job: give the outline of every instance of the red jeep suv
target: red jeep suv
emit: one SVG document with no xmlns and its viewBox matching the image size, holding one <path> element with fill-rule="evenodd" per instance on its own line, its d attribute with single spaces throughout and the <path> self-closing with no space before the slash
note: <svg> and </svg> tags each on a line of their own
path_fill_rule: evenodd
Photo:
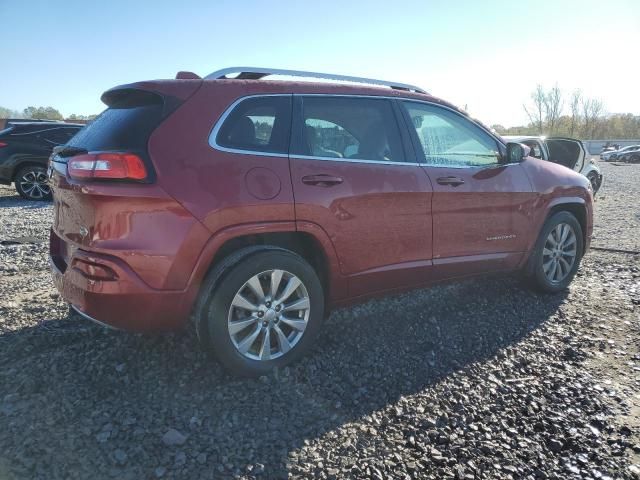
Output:
<svg viewBox="0 0 640 480">
<path fill-rule="evenodd" d="M 51 156 L 49 175 L 54 193 L 55 218 L 50 241 L 50 261 L 56 286 L 75 311 L 92 320 L 130 331 L 155 331 L 183 326 L 192 317 L 200 340 L 228 368 L 239 374 L 254 375 L 291 363 L 311 346 L 328 309 L 378 295 L 418 288 L 439 281 L 485 273 L 521 271 L 537 288 L 554 293 L 567 287 L 575 274 L 592 234 L 592 194 L 588 180 L 566 167 L 527 156 L 528 148 L 516 143 L 507 143 L 464 112 L 414 86 L 376 80 L 296 71 L 240 68 L 217 71 L 203 79 L 189 72 L 180 72 L 175 79 L 141 82 L 112 88 L 101 96 L 108 109 Z M 325 79 L 321 82 L 289 81 L 300 76 Z M 286 75 L 287 81 L 265 80 L 268 75 Z"/>
</svg>

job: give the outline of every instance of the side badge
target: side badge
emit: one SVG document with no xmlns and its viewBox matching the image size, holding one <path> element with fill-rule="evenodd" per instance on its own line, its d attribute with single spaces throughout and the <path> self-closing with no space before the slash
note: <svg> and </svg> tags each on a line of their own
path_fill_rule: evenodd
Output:
<svg viewBox="0 0 640 480">
<path fill-rule="evenodd" d="M 487 237 L 486 239 L 487 241 L 506 240 L 517 238 L 515 234 L 511 234 L 509 235 L 502 235 Z"/>
</svg>

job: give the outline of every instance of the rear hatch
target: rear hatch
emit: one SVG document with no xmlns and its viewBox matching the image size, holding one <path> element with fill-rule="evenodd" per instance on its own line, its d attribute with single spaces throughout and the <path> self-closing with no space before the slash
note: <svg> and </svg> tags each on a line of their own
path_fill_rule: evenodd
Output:
<svg viewBox="0 0 640 480">
<path fill-rule="evenodd" d="M 147 211 L 151 208 L 167 208 L 167 203 L 172 203 L 164 191 L 155 184 L 156 176 L 153 164 L 147 150 L 147 143 L 152 132 L 198 88 L 198 82 L 183 82 L 177 90 L 175 83 L 159 81 L 128 85 L 107 91 L 101 98 L 108 108 L 93 121 L 82 129 L 64 146 L 55 148 L 50 158 L 49 174 L 54 194 L 54 221 L 53 230 L 59 240 L 72 244 L 60 246 L 60 251 L 68 257 L 70 249 L 79 247 L 87 249 L 102 250 L 124 248 L 133 241 L 132 215 L 139 211 Z"/>
<path fill-rule="evenodd" d="M 170 112 L 171 108 L 167 106 L 164 97 L 155 93 L 136 89 L 109 90 L 102 98 L 109 107 L 92 122 L 79 131 L 63 148 L 57 148 L 51 158 L 52 162 L 66 165 L 71 157 L 82 153 L 97 152 L 122 152 L 134 154 L 140 157 L 148 169 L 148 176 L 142 181 L 149 183 L 153 181 L 154 173 L 148 157 L 147 148 L 148 139 L 151 133 Z M 66 169 L 57 168 L 60 173 L 66 173 Z"/>
<path fill-rule="evenodd" d="M 568 138 L 553 137 L 545 139 L 549 153 L 549 160 L 555 163 L 558 163 L 576 171 L 581 172 L 585 166 L 587 155 L 586 149 L 580 140 Z"/>
</svg>

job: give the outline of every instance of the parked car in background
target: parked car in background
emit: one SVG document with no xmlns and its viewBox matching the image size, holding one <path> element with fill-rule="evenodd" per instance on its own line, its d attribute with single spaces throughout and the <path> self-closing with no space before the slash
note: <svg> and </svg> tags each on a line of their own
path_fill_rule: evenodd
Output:
<svg viewBox="0 0 640 480">
<path fill-rule="evenodd" d="M 31 200 L 51 200 L 51 193 L 47 176 L 47 165 L 48 159 L 54 147 L 65 143 L 79 131 L 84 125 L 47 121 L 12 121 L 7 124 L 5 129 L 0 130 L 0 184 L 9 185 L 13 182 L 17 191 L 23 198 Z"/>
<path fill-rule="evenodd" d="M 55 204 L 50 243 L 50 260 L 54 281 L 63 298 L 84 317 L 129 331 L 153 331 L 181 327 L 192 317 L 200 343 L 233 372 L 255 376 L 288 364 L 312 347 L 327 310 L 379 295 L 417 288 L 439 281 L 493 272 L 520 272 L 539 290 L 555 293 L 568 287 L 592 238 L 592 185 L 575 171 L 525 155 L 527 146 L 506 142 L 457 108 L 411 85 L 308 72 L 232 68 L 212 73 L 203 79 L 192 73 L 179 73 L 176 80 L 149 81 L 115 87 L 101 96 L 108 109 L 63 147 L 56 148 L 49 164 Z M 335 81 L 318 83 L 263 80 L 273 74 Z"/>
<path fill-rule="evenodd" d="M 594 194 L 599 190 L 602 184 L 603 178 L 601 171 L 594 158 L 589 155 L 583 143 L 579 140 L 570 138 L 558 137 L 514 136 L 503 136 L 506 141 L 522 143 L 531 148 L 530 155 L 540 159 L 549 161 L 563 165 L 584 175 L 591 183 Z"/>
<path fill-rule="evenodd" d="M 627 153 L 639 151 L 640 149 L 640 145 L 633 145 L 614 150 L 608 151 L 600 154 L 600 158 L 604 161 L 611 161 L 619 159 Z"/>
<path fill-rule="evenodd" d="M 640 163 L 640 146 L 635 146 L 637 148 L 628 150 L 619 154 L 618 159 L 619 161 L 623 162 L 636 163 Z"/>
</svg>

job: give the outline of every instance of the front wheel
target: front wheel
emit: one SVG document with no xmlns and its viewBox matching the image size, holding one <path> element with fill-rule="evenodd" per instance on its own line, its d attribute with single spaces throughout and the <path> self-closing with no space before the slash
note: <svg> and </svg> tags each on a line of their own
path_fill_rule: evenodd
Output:
<svg viewBox="0 0 640 480">
<path fill-rule="evenodd" d="M 51 200 L 52 196 L 48 180 L 46 168 L 36 165 L 23 167 L 19 170 L 15 178 L 15 186 L 19 195 L 28 200 L 37 200 L 41 201 Z"/>
<path fill-rule="evenodd" d="M 275 367 L 283 367 L 300 358 L 310 347 L 318 331 L 324 315 L 324 295 L 321 283 L 315 271 L 304 259 L 292 252 L 277 248 L 268 248 L 263 250 L 249 249 L 246 254 L 240 253 L 211 272 L 204 284 L 195 314 L 198 337 L 205 349 L 212 352 L 223 365 L 234 373 L 245 376 L 263 375 Z"/>
<path fill-rule="evenodd" d="M 584 249 L 582 229 L 579 222 L 573 214 L 565 211 L 554 214 L 545 223 L 530 258 L 528 271 L 531 282 L 536 289 L 546 292 L 555 293 L 563 290 L 570 284 L 578 269 Z"/>
</svg>

